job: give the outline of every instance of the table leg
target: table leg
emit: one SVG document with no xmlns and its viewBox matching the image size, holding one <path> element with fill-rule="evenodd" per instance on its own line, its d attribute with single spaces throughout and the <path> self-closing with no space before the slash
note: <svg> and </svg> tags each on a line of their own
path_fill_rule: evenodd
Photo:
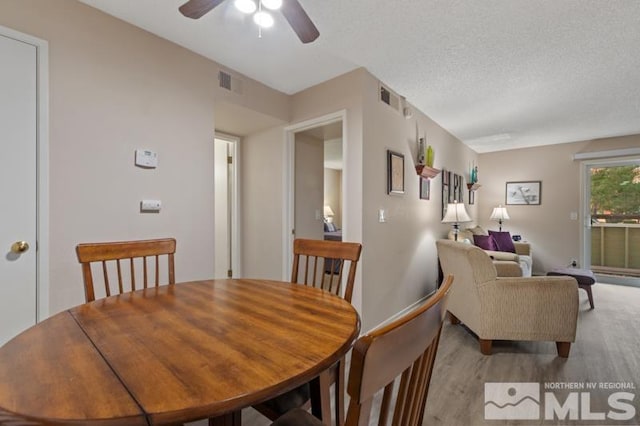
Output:
<svg viewBox="0 0 640 426">
<path fill-rule="evenodd" d="M 209 426 L 241 426 L 242 423 L 241 418 L 241 410 L 236 412 L 228 413 L 224 415 L 213 418 L 209 418 Z"/>
<path fill-rule="evenodd" d="M 590 304 L 590 308 L 593 309 L 594 309 L 593 295 L 592 294 L 591 285 L 580 285 L 579 287 L 585 290 L 588 296 L 588 299 Z"/>
<path fill-rule="evenodd" d="M 324 425 L 331 426 L 331 412 L 330 391 L 331 379 L 330 370 L 326 370 L 310 382 L 311 401 L 312 409 L 312 414 L 323 422 Z"/>
</svg>

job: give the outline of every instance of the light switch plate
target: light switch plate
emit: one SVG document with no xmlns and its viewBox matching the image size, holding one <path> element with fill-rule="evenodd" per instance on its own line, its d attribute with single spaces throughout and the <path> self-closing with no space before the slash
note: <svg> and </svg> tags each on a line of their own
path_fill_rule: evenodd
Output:
<svg viewBox="0 0 640 426">
<path fill-rule="evenodd" d="M 381 223 L 385 223 L 387 220 L 386 210 L 384 209 L 379 209 L 379 222 Z"/>
<path fill-rule="evenodd" d="M 161 206 L 161 201 L 159 200 L 142 200 L 140 203 L 140 211 L 145 213 L 148 212 L 153 212 L 155 213 L 160 212 Z"/>
</svg>

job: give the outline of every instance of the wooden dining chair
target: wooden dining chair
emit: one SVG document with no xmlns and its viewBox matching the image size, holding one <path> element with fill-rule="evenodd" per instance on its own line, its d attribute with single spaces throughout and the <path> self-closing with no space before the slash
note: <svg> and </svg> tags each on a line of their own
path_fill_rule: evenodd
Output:
<svg viewBox="0 0 640 426">
<path fill-rule="evenodd" d="M 76 245 L 76 251 L 78 259 L 81 264 L 85 290 L 85 297 L 86 303 L 95 300 L 94 276 L 92 272 L 92 265 L 101 264 L 102 278 L 106 297 L 116 294 L 159 285 L 162 272 L 160 266 L 160 257 L 167 256 L 168 272 L 168 284 L 175 284 L 174 261 L 174 256 L 176 248 L 176 240 L 172 238 L 131 241 L 90 243 L 84 243 Z M 136 264 L 139 268 L 136 272 Z"/>
<path fill-rule="evenodd" d="M 380 412 L 377 425 L 386 425 L 391 418 L 393 425 L 410 426 L 417 426 L 422 424 L 427 396 L 441 330 L 446 310 L 446 302 L 454 277 L 449 275 L 436 294 L 417 307 L 360 337 L 355 344 L 352 353 L 348 387 L 348 392 L 351 397 L 346 420 L 346 426 L 369 426 L 374 397 L 378 391 L 384 389 L 380 406 Z M 322 422 L 303 409 L 293 409 L 274 422 L 271 426 L 323 426 Z M 394 393 L 394 385 L 399 377 L 399 388 Z M 391 404 L 395 393 L 395 406 Z"/>
<path fill-rule="evenodd" d="M 323 289 L 344 298 L 347 302 L 351 302 L 357 267 L 363 246 L 358 243 L 325 240 L 295 239 L 293 246 L 293 260 L 291 282 Z M 293 408 L 310 406 L 310 387 L 308 383 L 253 407 L 271 420 L 275 420 Z M 345 367 L 345 359 L 343 358 L 331 368 L 331 384 L 335 384 L 335 407 L 336 425 L 343 425 L 345 409 L 344 402 Z M 341 292 L 344 280 L 344 293 Z"/>
</svg>

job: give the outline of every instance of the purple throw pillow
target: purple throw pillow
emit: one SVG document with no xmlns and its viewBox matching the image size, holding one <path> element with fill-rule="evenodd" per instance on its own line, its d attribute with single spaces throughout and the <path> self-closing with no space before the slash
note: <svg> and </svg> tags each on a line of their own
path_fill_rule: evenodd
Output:
<svg viewBox="0 0 640 426">
<path fill-rule="evenodd" d="M 510 233 L 507 231 L 500 232 L 498 231 L 493 231 L 489 230 L 489 235 L 493 237 L 495 241 L 498 251 L 515 253 L 516 251 Z"/>
<path fill-rule="evenodd" d="M 473 235 L 475 245 L 485 250 L 497 251 L 498 249 L 494 239 L 491 235 Z"/>
</svg>

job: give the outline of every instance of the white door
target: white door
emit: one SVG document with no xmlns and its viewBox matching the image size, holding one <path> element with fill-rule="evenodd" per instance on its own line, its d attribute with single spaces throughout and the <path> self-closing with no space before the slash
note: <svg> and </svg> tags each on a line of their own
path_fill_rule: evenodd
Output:
<svg viewBox="0 0 640 426">
<path fill-rule="evenodd" d="M 215 230 L 214 265 L 214 278 L 241 277 L 240 264 L 239 230 L 238 211 L 238 187 L 237 150 L 239 141 L 238 137 L 217 132 L 214 142 L 214 194 L 215 200 L 214 223 Z"/>
<path fill-rule="evenodd" d="M 215 190 L 214 188 L 215 200 L 215 245 L 214 278 L 226 278 L 232 276 L 231 257 L 231 224 L 230 205 L 229 199 L 231 192 L 229 186 L 230 182 L 229 175 L 231 160 L 229 142 L 216 138 L 214 142 L 214 159 L 215 163 L 214 170 Z"/>
<path fill-rule="evenodd" d="M 2 61 L 0 68 L 0 339 L 0 345 L 35 323 L 37 314 L 36 267 L 37 134 L 37 48 L 33 45 L 0 35 L 0 57 Z"/>
</svg>

